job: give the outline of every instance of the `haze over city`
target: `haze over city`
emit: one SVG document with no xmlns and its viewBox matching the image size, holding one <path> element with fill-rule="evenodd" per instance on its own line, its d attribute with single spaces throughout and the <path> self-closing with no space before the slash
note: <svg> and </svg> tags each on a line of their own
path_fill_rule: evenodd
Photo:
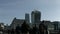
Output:
<svg viewBox="0 0 60 34">
<path fill-rule="evenodd" d="M 25 17 L 25 13 L 29 13 L 31 16 L 31 12 L 35 9 L 40 11 L 41 13 L 41 20 L 45 20 L 56 21 L 60 21 L 60 0 L 0 0 L 0 22 L 2 22 L 6 24 L 10 24 L 14 18 L 15 17 L 19 19 L 24 19 Z"/>
</svg>

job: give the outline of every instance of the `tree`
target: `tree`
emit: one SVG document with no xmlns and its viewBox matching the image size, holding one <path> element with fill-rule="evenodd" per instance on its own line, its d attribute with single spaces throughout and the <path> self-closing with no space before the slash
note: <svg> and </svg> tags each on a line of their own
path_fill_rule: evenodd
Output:
<svg viewBox="0 0 60 34">
<path fill-rule="evenodd" d="M 8 34 L 10 34 L 11 31 L 9 30 L 7 30 Z"/>
<path fill-rule="evenodd" d="M 15 33 L 14 29 L 11 29 L 11 34 L 14 34 Z"/>
<path fill-rule="evenodd" d="M 42 21 L 39 26 L 39 33 L 42 34 L 48 34 L 47 27 L 44 25 L 44 21 Z"/>
<path fill-rule="evenodd" d="M 32 28 L 29 29 L 29 34 L 33 34 Z"/>
<path fill-rule="evenodd" d="M 25 34 L 29 31 L 29 25 L 25 23 L 27 22 L 25 21 L 24 21 L 21 27 L 21 32 Z"/>
<path fill-rule="evenodd" d="M 37 34 L 37 30 L 36 23 L 32 30 L 33 32 L 33 34 Z"/>
<path fill-rule="evenodd" d="M 19 25 L 17 26 L 16 27 L 16 31 L 15 29 L 16 33 L 16 34 L 20 34 L 20 31 L 21 29 Z"/>
</svg>

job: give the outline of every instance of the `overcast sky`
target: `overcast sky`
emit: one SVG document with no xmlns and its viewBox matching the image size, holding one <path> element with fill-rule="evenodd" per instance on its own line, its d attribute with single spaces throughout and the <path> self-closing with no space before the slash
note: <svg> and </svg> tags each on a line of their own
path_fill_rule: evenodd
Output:
<svg viewBox="0 0 60 34">
<path fill-rule="evenodd" d="M 15 17 L 17 17 L 19 19 L 24 19 L 25 17 L 25 13 L 27 13 L 31 14 L 31 12 L 35 9 L 39 10 L 40 11 L 42 15 L 41 16 L 41 20 L 45 20 L 56 21 L 60 21 L 60 0 L 0 0 L 0 22 L 2 22 L 6 24 L 10 24 L 14 18 Z"/>
</svg>

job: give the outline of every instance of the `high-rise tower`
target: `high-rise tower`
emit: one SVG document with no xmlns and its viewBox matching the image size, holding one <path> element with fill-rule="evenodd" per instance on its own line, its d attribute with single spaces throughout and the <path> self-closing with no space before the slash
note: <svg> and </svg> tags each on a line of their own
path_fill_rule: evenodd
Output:
<svg viewBox="0 0 60 34">
<path fill-rule="evenodd" d="M 32 11 L 31 16 L 31 20 L 32 24 L 39 23 L 41 19 L 41 12 L 37 10 L 33 10 L 35 11 Z"/>
<path fill-rule="evenodd" d="M 27 12 L 25 15 L 25 19 L 27 23 L 30 23 L 29 14 Z"/>
</svg>

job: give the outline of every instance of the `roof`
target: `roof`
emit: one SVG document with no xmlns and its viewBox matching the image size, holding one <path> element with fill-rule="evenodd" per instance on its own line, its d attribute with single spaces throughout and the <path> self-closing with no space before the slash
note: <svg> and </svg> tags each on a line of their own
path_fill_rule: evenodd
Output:
<svg viewBox="0 0 60 34">
<path fill-rule="evenodd" d="M 11 24 L 11 25 L 14 24 L 20 24 L 24 22 L 26 20 L 24 19 L 18 19 L 14 18 Z"/>
</svg>

